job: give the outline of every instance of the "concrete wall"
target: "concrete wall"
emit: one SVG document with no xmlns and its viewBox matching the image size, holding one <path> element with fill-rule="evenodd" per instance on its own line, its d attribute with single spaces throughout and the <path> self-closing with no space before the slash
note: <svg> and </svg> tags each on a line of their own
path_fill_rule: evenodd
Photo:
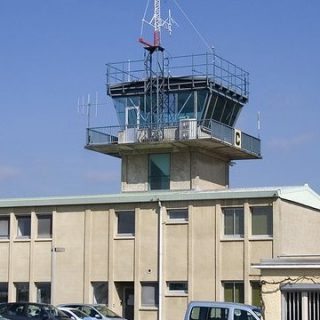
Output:
<svg viewBox="0 0 320 320">
<path fill-rule="evenodd" d="M 191 151 L 187 152 L 171 152 L 170 185 L 170 190 L 213 190 L 226 188 L 229 183 L 229 166 L 227 162 L 222 160 L 216 159 L 209 155 L 195 151 Z M 134 155 L 124 155 L 122 158 L 122 191 L 127 192 L 148 191 L 149 187 L 148 182 L 148 163 L 149 155 L 145 153 L 144 154 Z"/>
<path fill-rule="evenodd" d="M 280 241 L 281 250 L 280 248 L 280 255 L 301 254 L 319 254 L 319 250 L 315 243 L 320 243 L 320 234 L 319 230 L 320 220 L 320 212 L 318 211 L 288 202 L 282 200 L 281 204 L 280 221 L 281 226 Z"/>
</svg>

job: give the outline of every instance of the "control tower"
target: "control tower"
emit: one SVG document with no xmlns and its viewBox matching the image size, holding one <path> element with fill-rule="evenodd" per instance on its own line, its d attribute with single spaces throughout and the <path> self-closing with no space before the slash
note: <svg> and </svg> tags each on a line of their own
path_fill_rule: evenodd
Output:
<svg viewBox="0 0 320 320">
<path fill-rule="evenodd" d="M 122 160 L 121 192 L 159 190 L 209 190 L 227 188 L 229 184 L 229 167 L 232 160 L 261 159 L 260 140 L 235 128 L 238 117 L 249 97 L 249 74 L 241 68 L 217 55 L 213 52 L 189 56 L 167 57 L 161 45 L 159 32 L 155 28 L 153 44 L 140 39 L 145 48 L 145 59 L 107 64 L 107 93 L 113 100 L 119 124 L 115 126 L 88 128 L 85 148 L 119 158 Z"/>
</svg>

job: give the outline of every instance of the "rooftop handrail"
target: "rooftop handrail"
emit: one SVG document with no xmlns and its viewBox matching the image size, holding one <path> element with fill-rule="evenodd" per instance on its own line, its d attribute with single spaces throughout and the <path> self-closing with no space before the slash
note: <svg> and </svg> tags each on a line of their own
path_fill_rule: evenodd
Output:
<svg viewBox="0 0 320 320">
<path fill-rule="evenodd" d="M 164 58 L 166 62 L 165 64 L 164 73 L 165 77 L 184 76 L 199 76 L 199 74 L 209 77 L 215 82 L 225 86 L 229 89 L 246 96 L 249 94 L 249 73 L 242 68 L 214 53 L 203 53 L 205 54 L 184 55 Z M 145 65 L 145 60 L 141 59 L 142 60 L 131 60 L 106 64 L 107 66 L 107 86 L 118 84 L 124 81 L 125 75 L 131 82 L 131 79 L 139 81 L 145 80 L 147 76 L 144 68 L 140 68 Z M 185 70 L 184 75 L 181 75 L 181 70 Z"/>
</svg>

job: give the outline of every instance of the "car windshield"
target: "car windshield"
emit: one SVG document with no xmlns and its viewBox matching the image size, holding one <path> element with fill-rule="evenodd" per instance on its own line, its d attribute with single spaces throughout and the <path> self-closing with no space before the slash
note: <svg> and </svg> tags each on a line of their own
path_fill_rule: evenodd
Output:
<svg viewBox="0 0 320 320">
<path fill-rule="evenodd" d="M 61 311 L 53 306 L 48 305 L 44 305 L 46 306 L 43 306 L 43 309 L 49 314 L 55 317 L 65 317 L 65 314 Z"/>
<path fill-rule="evenodd" d="M 112 318 L 120 318 L 120 316 L 119 316 L 115 313 L 106 307 L 107 306 L 101 305 L 95 306 L 95 308 L 102 314 L 107 317 Z"/>
<path fill-rule="evenodd" d="M 83 318 L 88 317 L 88 315 L 81 311 L 77 309 L 73 309 L 71 310 L 78 318 L 85 319 Z"/>
</svg>

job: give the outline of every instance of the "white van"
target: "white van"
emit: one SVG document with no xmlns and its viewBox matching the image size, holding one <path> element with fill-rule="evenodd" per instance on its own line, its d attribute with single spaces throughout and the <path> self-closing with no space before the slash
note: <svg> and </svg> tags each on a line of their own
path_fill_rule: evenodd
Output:
<svg viewBox="0 0 320 320">
<path fill-rule="evenodd" d="M 184 319 L 185 320 L 261 320 L 261 310 L 257 307 L 243 304 L 224 302 L 195 301 L 189 303 Z"/>
</svg>

